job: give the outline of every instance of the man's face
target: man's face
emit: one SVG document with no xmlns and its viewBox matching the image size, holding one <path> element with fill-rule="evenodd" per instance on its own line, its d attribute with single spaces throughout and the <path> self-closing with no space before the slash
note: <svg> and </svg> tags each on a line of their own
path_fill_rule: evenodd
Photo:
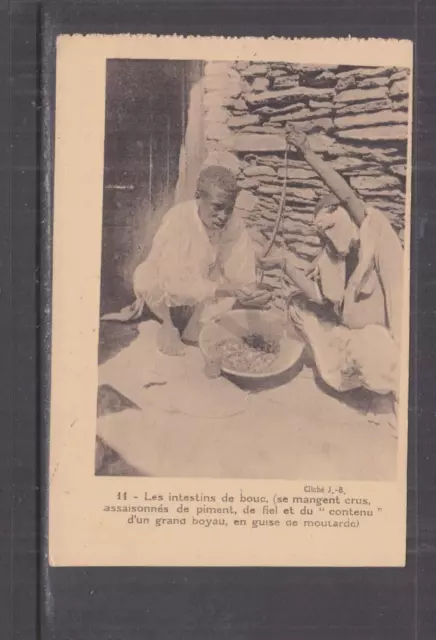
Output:
<svg viewBox="0 0 436 640">
<path fill-rule="evenodd" d="M 214 185 L 209 185 L 207 189 L 197 200 L 199 216 L 206 228 L 212 230 L 216 230 L 223 229 L 227 223 L 233 211 L 235 202 L 235 198 L 225 191 Z"/>
<path fill-rule="evenodd" d="M 327 226 L 323 231 L 319 232 L 325 243 L 330 254 L 340 259 L 345 259 L 350 252 L 353 245 L 357 242 L 358 238 L 357 229 L 354 224 L 350 219 L 348 213 L 338 207 L 327 212 L 332 216 L 332 226 Z M 339 214 L 343 213 L 343 218 L 341 223 L 335 221 L 335 213 Z"/>
<path fill-rule="evenodd" d="M 326 244 L 328 251 L 337 258 L 342 259 L 346 258 L 350 252 L 351 248 L 352 238 L 350 237 L 338 238 L 333 236 L 329 233 L 330 229 L 324 232 L 324 240 Z"/>
</svg>

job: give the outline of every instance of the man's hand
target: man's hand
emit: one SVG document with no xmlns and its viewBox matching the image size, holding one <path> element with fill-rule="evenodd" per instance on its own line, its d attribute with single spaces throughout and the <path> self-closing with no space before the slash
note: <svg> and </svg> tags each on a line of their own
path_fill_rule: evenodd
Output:
<svg viewBox="0 0 436 640">
<path fill-rule="evenodd" d="M 239 303 L 245 307 L 260 308 L 266 305 L 272 299 L 272 292 L 264 285 L 259 286 L 255 283 L 239 287 L 236 287 L 226 282 L 217 288 L 215 294 L 215 298 L 230 297 L 236 298 Z"/>
<path fill-rule="evenodd" d="M 235 297 L 237 292 L 236 288 L 226 281 L 220 284 L 215 290 L 214 297 L 207 301 L 211 302 L 215 299 L 219 299 L 229 297 Z"/>
<path fill-rule="evenodd" d="M 256 284 L 241 287 L 236 293 L 236 297 L 239 303 L 245 307 L 258 308 L 264 307 L 272 298 L 272 292 L 265 288 L 260 287 Z"/>
<path fill-rule="evenodd" d="M 291 123 L 287 123 L 286 128 L 286 142 L 290 145 L 292 145 L 296 148 L 303 153 L 310 150 L 310 146 L 308 138 L 306 134 Z"/>
</svg>

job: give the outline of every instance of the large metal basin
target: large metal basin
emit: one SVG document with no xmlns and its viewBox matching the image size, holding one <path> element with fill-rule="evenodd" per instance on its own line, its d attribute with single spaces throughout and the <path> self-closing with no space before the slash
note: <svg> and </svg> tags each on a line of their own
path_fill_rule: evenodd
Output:
<svg viewBox="0 0 436 640">
<path fill-rule="evenodd" d="M 278 377 L 294 368 L 299 363 L 305 346 L 295 333 L 291 324 L 286 322 L 282 315 L 274 311 L 237 309 L 229 311 L 218 319 L 205 325 L 201 331 L 199 338 L 199 346 L 206 360 L 217 356 L 215 350 L 217 344 L 223 340 L 237 337 L 241 338 L 253 333 L 259 334 L 268 339 L 278 340 L 280 346 L 278 355 L 267 373 L 251 373 L 236 371 L 222 365 L 221 371 L 237 381 L 266 381 Z"/>
</svg>

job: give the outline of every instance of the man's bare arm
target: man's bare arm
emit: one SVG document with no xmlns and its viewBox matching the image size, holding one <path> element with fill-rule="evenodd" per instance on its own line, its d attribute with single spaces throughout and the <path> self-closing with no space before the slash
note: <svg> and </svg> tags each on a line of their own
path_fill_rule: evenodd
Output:
<svg viewBox="0 0 436 640">
<path fill-rule="evenodd" d="M 306 134 L 300 131 L 295 126 L 288 126 L 286 139 L 288 143 L 296 147 L 302 154 L 307 163 L 315 170 L 325 183 L 345 207 L 355 223 L 360 227 L 365 217 L 365 208 L 363 203 L 350 186 L 330 164 L 326 162 L 310 148 L 310 144 Z"/>
</svg>

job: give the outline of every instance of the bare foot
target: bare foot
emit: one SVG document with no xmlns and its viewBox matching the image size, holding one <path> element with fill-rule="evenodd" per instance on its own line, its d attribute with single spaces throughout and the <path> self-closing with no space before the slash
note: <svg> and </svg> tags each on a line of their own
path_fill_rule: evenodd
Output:
<svg viewBox="0 0 436 640">
<path fill-rule="evenodd" d="M 157 343 L 159 351 L 160 351 L 166 355 L 173 356 L 180 356 L 184 355 L 185 350 L 180 338 L 180 335 L 177 329 L 163 326 L 159 330 L 157 337 Z"/>
</svg>

